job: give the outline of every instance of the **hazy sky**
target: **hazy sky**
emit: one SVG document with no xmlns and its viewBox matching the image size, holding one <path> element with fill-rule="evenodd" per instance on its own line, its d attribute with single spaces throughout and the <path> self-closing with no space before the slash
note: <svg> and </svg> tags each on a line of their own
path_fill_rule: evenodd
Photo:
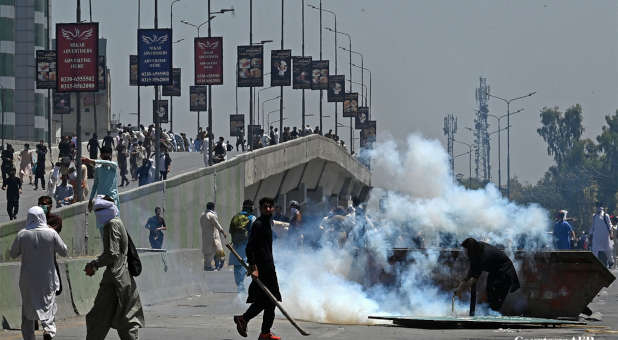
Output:
<svg viewBox="0 0 618 340">
<path fill-rule="evenodd" d="M 453 113 L 459 117 L 458 139 L 470 142 L 474 139 L 464 126 L 472 127 L 476 105 L 474 95 L 480 76 L 487 77 L 493 95 L 510 98 L 537 91 L 535 96 L 512 104 L 512 110 L 526 109 L 511 118 L 511 173 L 526 181 L 535 183 L 551 163 L 544 143 L 535 131 L 539 126 L 539 111 L 544 106 L 558 106 L 562 109 L 577 103 L 583 106 L 586 137 L 598 135 L 604 122 L 603 116 L 618 110 L 618 52 L 618 2 L 610 0 L 582 1 L 561 0 L 475 1 L 427 1 L 323 0 L 323 6 L 337 13 L 338 29 L 352 35 L 352 49 L 364 54 L 365 66 L 373 71 L 373 116 L 378 122 L 378 140 L 392 136 L 400 141 L 414 131 L 446 143 L 442 131 L 444 114 Z M 111 69 L 113 114 L 121 114 L 121 121 L 135 124 L 136 98 L 137 88 L 128 86 L 128 55 L 136 52 L 137 0 L 93 0 L 93 21 L 99 21 L 102 34 L 108 41 L 108 65 Z M 220 15 L 213 20 L 213 36 L 224 36 L 224 86 L 213 87 L 214 134 L 227 136 L 229 130 L 228 115 L 234 113 L 236 46 L 249 43 L 249 0 L 212 0 L 212 11 L 233 6 L 237 13 Z M 207 19 L 207 0 L 182 0 L 174 6 L 174 39 L 185 38 L 174 50 L 174 65 L 182 68 L 183 97 L 174 99 L 174 130 L 194 133 L 196 129 L 196 113 L 188 111 L 188 88 L 193 82 L 193 39 L 196 29 L 178 22 L 183 19 L 198 24 Z M 272 39 L 276 42 L 266 45 L 265 60 L 270 60 L 270 49 L 280 48 L 280 0 L 254 0 L 253 41 Z M 294 55 L 301 55 L 301 0 L 285 0 L 285 48 L 291 48 Z M 319 11 L 305 8 L 305 54 L 319 59 Z M 299 125 L 301 108 L 300 91 L 285 88 L 286 125 Z M 53 1 L 52 23 L 75 21 L 75 0 Z M 142 88 L 142 117 L 147 124 L 151 121 L 153 89 Z M 154 0 L 142 0 L 142 28 L 153 28 Z M 171 0 L 159 0 L 159 27 L 169 27 Z M 323 31 L 323 54 L 334 64 L 334 42 L 332 32 Z M 307 91 L 307 114 L 318 113 L 318 91 Z M 242 87 L 239 91 L 239 112 L 248 114 L 249 90 Z M 325 130 L 334 127 L 333 104 L 327 104 L 324 96 Z M 348 52 L 339 51 L 339 72 L 348 76 Z M 492 139 L 492 178 L 497 179 L 497 145 L 495 135 Z M 491 99 L 489 112 L 499 115 L 506 111 L 505 103 Z M 467 156 L 456 159 L 456 171 L 468 174 Z M 506 134 L 502 133 L 503 183 L 506 176 Z M 278 89 L 262 91 L 261 100 L 278 96 Z M 333 16 L 324 13 L 323 25 L 333 27 Z M 88 0 L 82 2 L 82 18 L 88 18 Z M 278 103 L 270 102 L 265 105 L 266 112 L 278 109 Z M 309 116 L 306 121 L 314 127 L 318 124 L 318 116 Z M 339 132 L 347 144 L 349 128 Z M 353 81 L 360 81 L 360 71 L 353 70 Z M 347 38 L 340 36 L 339 45 L 348 47 Z M 466 147 L 457 145 L 455 153 L 467 152 Z M 207 113 L 202 113 L 202 126 L 206 125 Z M 319 5 L 318 1 L 305 0 L 306 4 Z M 360 58 L 353 54 L 353 63 L 360 63 Z M 495 120 L 490 120 L 492 132 L 495 128 Z M 205 25 L 199 33 L 206 35 Z"/>
</svg>

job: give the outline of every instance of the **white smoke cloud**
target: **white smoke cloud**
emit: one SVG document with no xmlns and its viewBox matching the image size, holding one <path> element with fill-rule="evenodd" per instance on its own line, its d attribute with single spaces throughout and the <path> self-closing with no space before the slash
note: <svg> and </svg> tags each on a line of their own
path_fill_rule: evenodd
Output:
<svg viewBox="0 0 618 340">
<path fill-rule="evenodd" d="M 392 140 L 377 145 L 370 153 L 373 165 L 390 179 L 390 188 L 374 189 L 370 196 L 366 211 L 374 226 L 356 223 L 343 249 L 324 242 L 317 250 L 304 247 L 301 251 L 294 243 L 291 247 L 280 241 L 275 254 L 284 304 L 296 318 L 320 322 L 365 324 L 373 321 L 366 319 L 370 315 L 406 315 L 429 316 L 449 315 L 451 311 L 451 293 L 440 290 L 431 280 L 431 273 L 440 269 L 438 261 L 440 238 L 447 234 L 452 236 L 452 247 L 469 236 L 510 247 L 522 246 L 516 243 L 525 235 L 525 248 L 532 248 L 548 242 L 546 230 L 550 222 L 546 211 L 537 205 L 521 206 L 506 200 L 492 183 L 480 190 L 467 190 L 454 181 L 449 166 L 449 156 L 438 141 L 425 139 L 418 135 L 411 135 L 402 149 Z M 413 253 L 415 265 L 403 269 L 392 267 L 386 262 L 394 247 L 412 247 L 412 237 L 423 236 L 427 248 L 434 248 L 425 254 Z M 363 285 L 371 274 L 365 270 L 370 266 L 378 266 L 397 276 L 395 286 Z M 460 315 L 467 313 L 467 306 L 458 302 L 456 309 Z M 488 312 L 479 306 L 478 312 Z"/>
</svg>

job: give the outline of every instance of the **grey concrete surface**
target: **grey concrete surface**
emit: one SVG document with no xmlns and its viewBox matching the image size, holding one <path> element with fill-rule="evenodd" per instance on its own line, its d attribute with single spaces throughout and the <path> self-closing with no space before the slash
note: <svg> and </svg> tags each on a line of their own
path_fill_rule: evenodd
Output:
<svg viewBox="0 0 618 340">
<path fill-rule="evenodd" d="M 498 329 L 480 330 L 468 329 L 446 330 L 429 330 L 397 327 L 390 325 L 369 326 L 365 325 L 346 325 L 324 324 L 301 321 L 300 325 L 313 335 L 305 338 L 299 335 L 293 327 L 278 314 L 272 331 L 284 339 L 337 339 L 348 340 L 371 339 L 533 339 L 551 340 L 555 339 L 582 340 L 617 339 L 618 317 L 618 285 L 616 281 L 612 286 L 602 291 L 590 306 L 593 311 L 602 313 L 603 321 L 590 322 L 585 326 L 539 329 Z M 241 313 L 248 307 L 234 290 L 232 273 L 229 269 L 222 272 L 214 272 L 206 274 L 206 282 L 212 292 L 206 295 L 194 296 L 145 307 L 146 319 L 146 327 L 140 330 L 140 339 L 156 340 L 179 339 L 243 339 L 237 333 L 232 319 L 232 315 Z M 83 316 L 58 322 L 57 340 L 85 339 L 85 324 Z M 261 315 L 249 323 L 249 339 L 257 339 L 261 322 Z M 0 340 L 21 339 L 19 330 L 5 330 L 0 333 Z M 112 330 L 106 339 L 118 339 L 117 333 Z"/>
</svg>

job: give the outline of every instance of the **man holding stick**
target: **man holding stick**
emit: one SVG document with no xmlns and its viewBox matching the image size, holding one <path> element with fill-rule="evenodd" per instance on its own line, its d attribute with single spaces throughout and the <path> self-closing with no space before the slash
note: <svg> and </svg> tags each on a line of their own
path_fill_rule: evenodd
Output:
<svg viewBox="0 0 618 340">
<path fill-rule="evenodd" d="M 260 211 L 261 215 L 253 223 L 246 248 L 246 254 L 250 268 L 250 274 L 254 279 L 250 285 L 247 303 L 252 303 L 243 315 L 233 316 L 240 336 L 247 337 L 247 323 L 252 319 L 264 311 L 261 333 L 258 339 L 263 340 L 279 340 L 281 337 L 274 336 L 271 331 L 275 315 L 275 309 L 276 305 L 260 287 L 255 280 L 259 278 L 277 300 L 281 302 L 281 296 L 278 284 L 272 251 L 272 234 L 271 221 L 274 210 L 274 200 L 271 198 L 263 198 L 259 201 Z"/>
</svg>

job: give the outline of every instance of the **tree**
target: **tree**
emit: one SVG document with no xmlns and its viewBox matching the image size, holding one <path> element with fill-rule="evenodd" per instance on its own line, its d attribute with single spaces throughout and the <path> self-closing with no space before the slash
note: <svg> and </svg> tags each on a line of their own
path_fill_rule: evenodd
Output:
<svg viewBox="0 0 618 340">
<path fill-rule="evenodd" d="M 579 140 L 584 130 L 582 123 L 582 110 L 581 105 L 577 104 L 567 109 L 565 113 L 560 112 L 558 107 L 550 108 L 544 107 L 541 111 L 540 115 L 542 127 L 537 129 L 537 133 L 544 139 L 547 144 L 547 154 L 553 156 L 559 168 L 564 160 Z"/>
</svg>

